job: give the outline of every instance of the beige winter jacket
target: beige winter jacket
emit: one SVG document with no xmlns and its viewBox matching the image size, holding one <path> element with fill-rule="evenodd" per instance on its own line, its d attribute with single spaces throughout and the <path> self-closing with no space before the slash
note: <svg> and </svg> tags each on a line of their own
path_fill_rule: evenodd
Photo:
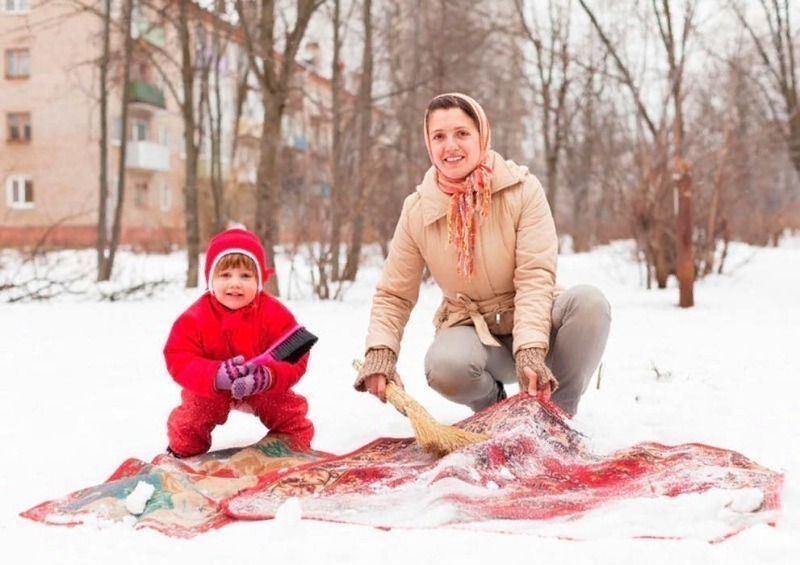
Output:
<svg viewBox="0 0 800 565">
<path fill-rule="evenodd" d="M 399 354 L 404 329 L 417 299 L 425 265 L 442 291 L 444 299 L 435 316 L 434 323 L 437 330 L 458 325 L 474 325 L 486 345 L 500 345 L 490 334 L 501 335 L 513 334 L 514 352 L 524 348 L 548 348 L 557 264 L 557 237 L 552 215 L 541 183 L 526 169 L 490 150 L 489 163 L 492 168 L 492 198 L 489 214 L 479 225 L 475 250 L 475 274 L 471 279 L 457 274 L 457 250 L 448 243 L 447 216 L 449 198 L 435 183 L 433 167 L 428 171 L 414 193 L 406 198 L 374 298 L 366 342 L 367 349 L 386 347 Z"/>
</svg>

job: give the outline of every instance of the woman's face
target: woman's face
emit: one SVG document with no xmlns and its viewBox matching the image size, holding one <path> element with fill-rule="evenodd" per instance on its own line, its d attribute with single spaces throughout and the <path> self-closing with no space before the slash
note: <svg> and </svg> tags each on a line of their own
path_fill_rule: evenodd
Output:
<svg viewBox="0 0 800 565">
<path fill-rule="evenodd" d="M 478 129 L 472 119 L 460 108 L 436 109 L 428 115 L 428 138 L 433 163 L 440 173 L 452 180 L 462 180 L 478 166 L 480 157 L 480 137 Z"/>
</svg>

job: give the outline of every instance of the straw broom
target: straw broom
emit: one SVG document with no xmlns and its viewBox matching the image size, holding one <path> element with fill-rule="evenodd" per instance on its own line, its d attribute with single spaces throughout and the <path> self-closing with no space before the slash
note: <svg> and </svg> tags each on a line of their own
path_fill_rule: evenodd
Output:
<svg viewBox="0 0 800 565">
<path fill-rule="evenodd" d="M 425 451 L 437 457 L 441 457 L 470 444 L 481 442 L 490 439 L 489 435 L 472 432 L 437 422 L 424 407 L 408 395 L 406 391 L 391 380 L 387 379 L 386 388 L 386 398 L 399 412 L 407 417 L 411 422 L 417 444 Z M 353 360 L 353 366 L 359 371 L 363 364 L 360 360 Z"/>
</svg>

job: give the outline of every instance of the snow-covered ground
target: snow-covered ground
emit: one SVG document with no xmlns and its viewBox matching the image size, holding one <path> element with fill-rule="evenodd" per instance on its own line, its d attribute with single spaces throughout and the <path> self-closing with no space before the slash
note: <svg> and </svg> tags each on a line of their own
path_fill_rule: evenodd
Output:
<svg viewBox="0 0 800 565">
<path fill-rule="evenodd" d="M 550 533 L 584 538 L 575 542 L 549 535 L 547 529 L 511 534 L 455 529 L 383 530 L 303 520 L 289 508 L 274 521 L 238 522 L 187 541 L 121 524 L 106 528 L 45 526 L 17 516 L 33 505 L 103 481 L 128 456 L 149 460 L 165 448 L 165 418 L 178 399 L 178 389 L 165 372 L 161 350 L 172 321 L 201 291 L 182 289 L 185 256 L 119 256 L 119 282 L 164 279 L 175 281 L 151 297 L 110 302 L 66 295 L 48 302 L 0 303 L 0 445 L 5 446 L 0 484 L 0 536 L 6 563 L 109 564 L 210 563 L 372 564 L 599 563 L 699 563 L 740 564 L 797 563 L 800 555 L 800 300 L 800 239 L 792 238 L 778 248 L 762 249 L 733 245 L 725 273 L 696 283 L 694 309 L 677 308 L 677 288 L 645 291 L 627 241 L 582 254 L 561 256 L 558 275 L 561 284 L 594 283 L 606 293 L 613 307 L 612 329 L 599 388 L 595 377 L 574 422 L 602 452 L 649 440 L 667 443 L 699 442 L 739 451 L 761 464 L 785 473 L 782 514 L 776 527 L 757 525 L 722 543 L 712 544 L 696 539 L 722 519 L 725 499 L 717 494 L 637 501 L 607 507 Z M 410 424 L 392 408 L 352 389 L 351 359 L 361 355 L 372 293 L 379 272 L 377 261 L 365 269 L 340 302 L 321 302 L 308 295 L 303 263 L 280 260 L 284 301 L 320 339 L 298 391 L 308 396 L 317 432 L 313 447 L 329 452 L 346 453 L 380 436 L 411 436 Z M 433 333 L 430 322 L 440 294 L 434 286 L 425 286 L 408 328 L 398 366 L 409 392 L 441 422 L 454 422 L 468 415 L 467 409 L 448 403 L 429 390 L 422 375 L 422 358 Z M 245 444 L 258 440 L 265 432 L 254 417 L 234 412 L 228 423 L 214 432 L 214 449 Z M 685 540 L 630 539 L 642 522 L 689 534 Z M 92 271 L 92 253 L 67 253 L 58 269 Z M 0 255 L 0 284 L 15 272 L 11 254 Z"/>
</svg>

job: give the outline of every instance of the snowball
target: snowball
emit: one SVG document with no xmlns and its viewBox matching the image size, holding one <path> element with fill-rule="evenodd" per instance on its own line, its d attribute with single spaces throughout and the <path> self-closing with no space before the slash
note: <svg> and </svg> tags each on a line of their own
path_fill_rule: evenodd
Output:
<svg viewBox="0 0 800 565">
<path fill-rule="evenodd" d="M 133 491 L 125 498 L 125 505 L 128 512 L 134 515 L 138 515 L 142 514 L 149 499 L 151 498 L 155 491 L 155 487 L 150 483 L 143 481 L 139 481 Z"/>
</svg>

